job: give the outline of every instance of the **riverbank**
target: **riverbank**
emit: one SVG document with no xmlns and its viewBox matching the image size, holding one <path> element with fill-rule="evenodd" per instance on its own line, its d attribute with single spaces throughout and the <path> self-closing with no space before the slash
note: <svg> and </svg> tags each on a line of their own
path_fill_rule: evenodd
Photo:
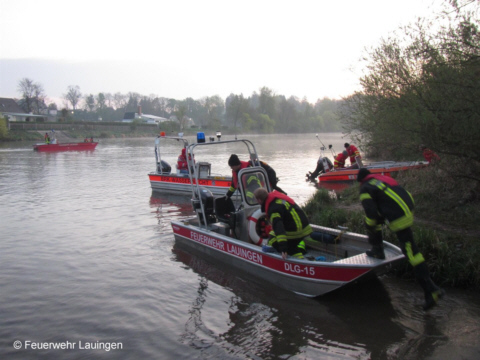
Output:
<svg viewBox="0 0 480 360">
<path fill-rule="evenodd" d="M 26 123 L 12 122 L 6 136 L 1 139 L 3 141 L 42 141 L 44 137 L 45 132 L 50 132 L 53 130 L 60 132 L 67 138 L 71 140 L 81 140 L 92 137 L 96 139 L 117 138 L 155 137 L 160 131 L 164 131 L 168 133 L 176 133 L 173 124 L 168 124 L 163 127 L 158 127 L 157 125 L 147 124 L 121 123 L 106 123 L 102 124 L 83 122 L 47 124 L 49 123 Z"/>
<path fill-rule="evenodd" d="M 417 244 L 425 258 L 432 276 L 437 283 L 444 286 L 474 289 L 480 291 L 480 244 L 478 240 L 480 236 L 480 225 L 477 218 L 480 213 L 480 202 L 469 194 L 458 180 L 442 178 L 440 169 L 433 167 L 417 171 L 408 171 L 398 175 L 395 179 L 411 193 L 416 202 L 415 222 L 412 228 Z M 359 186 L 357 183 L 342 192 L 335 198 L 330 195 L 328 191 L 321 189 L 305 204 L 304 209 L 313 223 L 319 223 L 331 227 L 343 226 L 348 227 L 349 231 L 365 233 L 364 222 L 364 213 L 358 198 Z M 399 245 L 395 235 L 387 229 L 384 232 L 384 240 Z M 397 271 L 397 275 L 403 277 L 410 277 L 414 275 L 406 265 L 404 269 Z"/>
</svg>

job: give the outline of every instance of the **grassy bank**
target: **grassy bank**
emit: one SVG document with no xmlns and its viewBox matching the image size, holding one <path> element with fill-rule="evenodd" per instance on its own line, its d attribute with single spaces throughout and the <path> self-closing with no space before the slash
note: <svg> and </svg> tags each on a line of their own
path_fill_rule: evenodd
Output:
<svg viewBox="0 0 480 360">
<path fill-rule="evenodd" d="M 478 221 L 480 217 L 480 201 L 471 196 L 468 184 L 463 183 L 457 179 L 442 178 L 441 171 L 433 167 L 428 169 L 405 172 L 395 178 L 399 183 L 411 192 L 416 202 L 415 222 L 413 228 L 415 239 L 421 251 L 425 257 L 432 276 L 438 284 L 480 290 L 480 225 Z M 360 185 L 356 184 L 341 193 L 335 198 L 326 190 L 321 189 L 307 202 L 304 208 L 312 223 L 320 224 L 331 227 L 346 226 L 352 232 L 366 233 L 363 222 L 364 214 L 358 198 Z M 394 244 L 398 245 L 397 237 L 386 228 L 384 234 L 384 239 Z M 404 268 L 397 271 L 397 276 L 408 277 L 414 277 L 407 263 Z"/>
</svg>

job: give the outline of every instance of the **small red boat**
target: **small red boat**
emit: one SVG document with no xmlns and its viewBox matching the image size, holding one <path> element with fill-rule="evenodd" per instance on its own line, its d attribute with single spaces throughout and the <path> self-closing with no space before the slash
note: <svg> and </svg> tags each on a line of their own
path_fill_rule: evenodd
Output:
<svg viewBox="0 0 480 360">
<path fill-rule="evenodd" d="M 363 165 L 373 174 L 379 174 L 387 176 L 390 176 L 394 173 L 407 170 L 421 168 L 427 166 L 428 162 L 417 161 L 405 162 L 386 161 L 382 162 L 376 162 Z M 347 168 L 343 169 L 338 169 L 322 173 L 318 176 L 318 180 L 320 183 L 327 182 L 342 182 L 355 181 L 357 177 L 359 169 L 350 169 Z"/>
<path fill-rule="evenodd" d="M 98 144 L 98 142 L 81 142 L 77 143 L 59 143 L 51 144 L 53 143 L 48 144 L 44 143 L 38 144 L 33 145 L 33 150 L 41 152 L 48 152 L 71 151 L 77 151 L 94 150 Z"/>
</svg>

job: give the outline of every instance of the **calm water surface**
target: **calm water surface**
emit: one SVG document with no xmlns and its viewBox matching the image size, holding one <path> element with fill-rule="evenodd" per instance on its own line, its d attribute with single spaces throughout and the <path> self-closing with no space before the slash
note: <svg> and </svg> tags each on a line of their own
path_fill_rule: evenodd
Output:
<svg viewBox="0 0 480 360">
<path fill-rule="evenodd" d="M 176 246 L 170 225 L 171 220 L 192 216 L 189 197 L 152 195 L 147 173 L 154 169 L 153 139 L 103 139 L 94 152 L 36 153 L 30 143 L 0 144 L 0 359 L 114 359 L 475 359 L 480 357 L 479 330 L 480 310 L 478 295 L 456 290 L 448 290 L 448 296 L 439 307 L 426 314 L 418 308 L 422 300 L 420 289 L 412 282 L 387 276 L 316 299 L 307 299 L 239 275 L 221 264 L 212 264 Z M 281 187 L 302 205 L 316 189 L 305 182 L 305 172 L 314 170 L 320 145 L 314 134 L 289 136 L 247 136 L 255 144 L 260 157 L 276 169 Z M 215 146 L 215 152 L 196 155 L 212 161 L 212 172 L 228 174 L 227 160 L 231 153 L 243 154 L 235 145 Z M 339 134 L 323 135 L 322 141 L 340 151 L 345 140 Z M 180 151 L 178 145 L 165 149 L 166 160 L 173 165 Z M 55 345 L 64 345 L 67 349 L 53 349 Z"/>
</svg>

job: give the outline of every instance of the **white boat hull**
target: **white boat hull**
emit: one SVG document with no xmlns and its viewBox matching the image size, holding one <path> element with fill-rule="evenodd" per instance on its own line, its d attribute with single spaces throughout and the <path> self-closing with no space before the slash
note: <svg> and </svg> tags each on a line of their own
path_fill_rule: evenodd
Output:
<svg viewBox="0 0 480 360">
<path fill-rule="evenodd" d="M 206 230 L 185 222 L 172 221 L 172 226 L 177 244 L 208 256 L 213 259 L 224 262 L 234 268 L 244 271 L 270 283 L 303 296 L 316 297 L 335 290 L 350 283 L 386 272 L 404 259 L 400 249 L 388 243 L 385 243 L 386 260 L 379 260 L 368 257 L 363 251 L 369 247 L 367 239 L 361 235 L 351 234 L 346 236 L 361 237 L 350 245 L 352 249 L 357 248 L 361 245 L 361 253 L 353 256 L 332 261 L 319 261 L 304 259 L 300 260 L 290 257 L 284 261 L 279 253 L 263 253 L 261 247 L 217 233 L 212 230 Z M 320 252 L 311 250 L 310 255 L 318 256 Z M 316 227 L 321 231 L 325 228 Z"/>
</svg>

